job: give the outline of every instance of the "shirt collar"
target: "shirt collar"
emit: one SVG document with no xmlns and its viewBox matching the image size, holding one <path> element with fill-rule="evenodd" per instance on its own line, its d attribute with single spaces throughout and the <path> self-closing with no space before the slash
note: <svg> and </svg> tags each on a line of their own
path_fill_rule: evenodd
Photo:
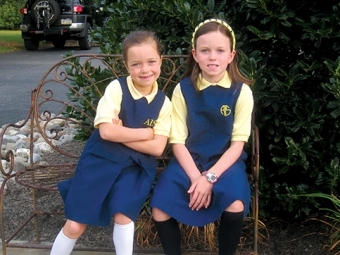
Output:
<svg viewBox="0 0 340 255">
<path fill-rule="evenodd" d="M 152 100 L 153 100 L 158 91 L 158 84 L 156 80 L 152 86 L 152 90 L 150 94 L 146 96 L 142 95 L 135 87 L 133 84 L 133 82 L 131 76 L 128 76 L 127 78 L 127 82 L 129 90 L 134 100 L 137 100 L 143 97 L 145 97 L 149 104 Z"/>
<path fill-rule="evenodd" d="M 197 82 L 198 87 L 200 91 L 205 89 L 210 86 L 219 86 L 225 88 L 230 88 L 231 86 L 231 81 L 227 72 L 225 72 L 225 73 L 221 80 L 216 83 L 211 83 L 204 79 L 202 75 L 200 73 Z"/>
</svg>

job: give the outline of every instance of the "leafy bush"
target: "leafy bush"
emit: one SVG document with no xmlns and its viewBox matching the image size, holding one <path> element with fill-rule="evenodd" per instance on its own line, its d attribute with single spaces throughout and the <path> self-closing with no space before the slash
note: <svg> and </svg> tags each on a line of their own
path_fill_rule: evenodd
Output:
<svg viewBox="0 0 340 255">
<path fill-rule="evenodd" d="M 319 205 L 315 200 L 292 200 L 290 195 L 323 191 L 327 194 L 331 191 L 337 192 L 336 185 L 340 171 L 339 167 L 332 163 L 339 154 L 339 86 L 339 73 L 340 63 L 337 53 L 340 45 L 336 42 L 339 37 L 339 32 L 335 29 L 335 24 L 339 22 L 339 4 L 334 3 L 305 3 L 301 5 L 292 3 L 284 5 L 266 5 L 262 7 L 254 1 L 254 5 L 247 5 L 255 11 L 251 16 L 256 26 L 247 26 L 258 38 L 253 39 L 253 44 L 263 53 L 257 59 L 262 68 L 254 88 L 257 105 L 257 122 L 261 130 L 262 168 L 261 199 L 264 205 L 263 209 L 268 212 L 272 210 L 285 213 L 289 212 L 295 216 L 308 215 Z M 334 17 L 326 14 L 333 11 Z"/>
<path fill-rule="evenodd" d="M 4 3 L 0 5 L 0 29 L 8 30 L 12 30 L 19 29 L 19 26 L 22 18 L 20 13 L 19 12 L 20 8 L 24 6 L 25 2 L 25 0 L 14 1 L 4 1 Z"/>
<path fill-rule="evenodd" d="M 235 30 L 241 70 L 247 76 L 256 80 L 253 90 L 256 104 L 256 122 L 260 129 L 261 159 L 260 203 L 262 216 L 281 216 L 285 215 L 301 217 L 318 211 L 319 203 L 313 199 L 292 199 L 293 195 L 299 194 L 322 193 L 339 195 L 340 116 L 340 57 L 340 33 L 338 27 L 340 20 L 339 2 L 335 0 L 323 1 L 261 0 L 209 1 L 196 0 L 190 1 L 181 0 L 171 1 L 141 0 L 98 1 L 97 6 L 102 6 L 109 17 L 105 26 L 95 30 L 94 35 L 103 53 L 121 53 L 121 43 L 127 33 L 138 28 L 151 29 L 157 32 L 163 42 L 165 54 L 185 54 L 189 52 L 192 33 L 195 26 L 206 18 L 217 17 L 226 19 Z"/>
</svg>

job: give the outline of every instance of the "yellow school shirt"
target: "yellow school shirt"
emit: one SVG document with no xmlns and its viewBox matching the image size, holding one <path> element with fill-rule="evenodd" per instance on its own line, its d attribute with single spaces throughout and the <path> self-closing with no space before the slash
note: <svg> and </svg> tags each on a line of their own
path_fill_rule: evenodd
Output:
<svg viewBox="0 0 340 255">
<path fill-rule="evenodd" d="M 112 119 L 116 118 L 116 114 L 120 113 L 120 109 L 122 98 L 122 90 L 119 82 L 116 78 L 108 85 L 102 98 L 100 99 L 97 107 L 97 111 L 94 124 L 97 129 L 100 123 L 112 123 Z M 171 123 L 171 119 L 170 117 L 172 109 L 171 103 L 168 97 L 166 97 L 158 118 L 153 129 L 155 134 L 164 136 L 168 137 L 170 132 Z M 149 95 L 145 96 L 140 93 L 134 86 L 130 75 L 127 79 L 128 88 L 133 98 L 137 100 L 143 97 L 150 103 L 154 98 L 157 93 L 158 89 L 158 84 L 156 81 L 152 86 L 152 91 Z"/>
</svg>

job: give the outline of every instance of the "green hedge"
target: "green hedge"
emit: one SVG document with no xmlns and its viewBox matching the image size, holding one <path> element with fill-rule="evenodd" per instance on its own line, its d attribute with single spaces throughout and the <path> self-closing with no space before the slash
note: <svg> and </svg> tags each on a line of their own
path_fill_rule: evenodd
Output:
<svg viewBox="0 0 340 255">
<path fill-rule="evenodd" d="M 235 30 L 240 58 L 241 71 L 246 75 L 257 80 L 253 88 L 256 105 L 256 122 L 260 129 L 261 163 L 260 204 L 262 216 L 281 216 L 302 217 L 317 212 L 322 201 L 314 199 L 299 199 L 294 195 L 320 192 L 340 196 L 340 168 L 339 164 L 340 144 L 340 36 L 339 30 L 340 14 L 338 0 L 316 1 L 249 0 L 219 1 L 150 0 L 98 1 L 97 6 L 104 6 L 104 11 L 109 17 L 105 26 L 96 30 L 93 37 L 99 42 L 102 53 L 121 53 L 121 43 L 126 34 L 132 30 L 142 28 L 156 30 L 164 45 L 164 54 L 187 54 L 190 49 L 190 41 L 194 27 L 206 18 L 217 17 L 226 19 Z"/>
<path fill-rule="evenodd" d="M 19 11 L 24 6 L 26 1 L 24 0 L 13 1 L 11 0 L 7 0 L 5 1 L 1 1 L 0 4 L 0 29 L 5 30 L 18 30 L 19 28 L 20 23 L 22 19 L 22 16 Z"/>
</svg>

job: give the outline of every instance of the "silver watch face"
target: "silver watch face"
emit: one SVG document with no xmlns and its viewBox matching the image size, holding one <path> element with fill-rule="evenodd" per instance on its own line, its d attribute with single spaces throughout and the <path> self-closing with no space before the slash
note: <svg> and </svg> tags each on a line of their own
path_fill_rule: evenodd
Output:
<svg viewBox="0 0 340 255">
<path fill-rule="evenodd" d="M 216 176 L 212 174 L 211 174 L 209 178 L 210 178 L 211 181 L 215 181 L 216 180 Z"/>
<path fill-rule="evenodd" d="M 209 181 L 211 182 L 215 182 L 217 180 L 217 176 L 216 175 L 212 173 L 208 173 L 207 176 Z"/>
</svg>

